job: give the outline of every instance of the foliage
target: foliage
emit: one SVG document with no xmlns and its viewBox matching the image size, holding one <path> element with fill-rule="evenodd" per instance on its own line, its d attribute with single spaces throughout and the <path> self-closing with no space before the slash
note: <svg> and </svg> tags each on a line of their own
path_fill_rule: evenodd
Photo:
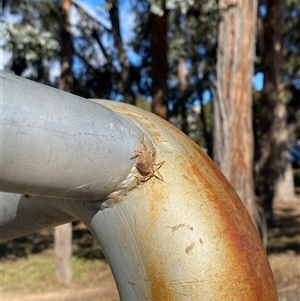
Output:
<svg viewBox="0 0 300 301">
<path fill-rule="evenodd" d="M 59 14 L 57 14 L 57 1 L 36 1 L 28 0 L 22 1 L 12 0 L 6 8 L 6 14 L 8 18 L 3 20 L 3 26 L 1 30 L 2 37 L 5 42 L 2 48 L 12 54 L 11 60 L 6 68 L 10 69 L 20 76 L 26 68 L 32 69 L 31 76 L 36 79 L 39 77 L 40 81 L 48 83 L 48 68 L 51 61 L 58 57 L 59 46 L 57 29 L 60 23 Z M 51 16 L 51 22 L 48 20 Z M 10 19 L 14 19 L 13 23 Z"/>
</svg>

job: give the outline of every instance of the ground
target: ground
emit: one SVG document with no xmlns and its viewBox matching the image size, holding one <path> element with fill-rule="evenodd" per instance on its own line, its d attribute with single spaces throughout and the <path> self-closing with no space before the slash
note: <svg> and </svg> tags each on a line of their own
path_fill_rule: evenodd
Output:
<svg viewBox="0 0 300 301">
<path fill-rule="evenodd" d="M 267 250 L 270 263 L 277 286 L 279 297 L 279 301 L 300 301 L 300 198 L 296 198 L 288 202 L 276 202 L 274 207 L 275 209 L 275 221 L 276 227 L 269 229 L 268 249 Z"/>
<path fill-rule="evenodd" d="M 116 301 L 120 300 L 109 268 L 99 248 L 95 243 L 93 238 L 81 224 L 77 223 L 74 225 L 73 240 L 74 245 L 73 268 L 73 281 L 69 288 L 60 288 L 55 276 L 53 258 L 53 231 L 49 230 L 23 238 L 15 240 L 1 246 L 1 275 L 2 301 L 100 301 Z M 279 296 L 279 301 L 300 301 L 300 199 L 296 198 L 288 202 L 275 202 L 275 227 L 269 230 L 268 255 L 278 290 Z"/>
</svg>

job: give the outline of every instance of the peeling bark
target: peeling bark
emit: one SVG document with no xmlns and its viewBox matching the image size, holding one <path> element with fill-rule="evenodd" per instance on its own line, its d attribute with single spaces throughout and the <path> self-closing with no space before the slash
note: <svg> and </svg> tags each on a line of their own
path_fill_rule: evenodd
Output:
<svg viewBox="0 0 300 301">
<path fill-rule="evenodd" d="M 112 32 L 114 39 L 114 43 L 118 54 L 121 67 L 120 78 L 118 84 L 119 92 L 124 96 L 124 102 L 131 104 L 135 104 L 135 98 L 131 90 L 130 79 L 130 66 L 124 47 L 123 42 L 120 31 L 120 24 L 119 11 L 117 1 L 110 1 L 111 9 L 110 7 L 109 13 L 112 26 Z"/>
<path fill-rule="evenodd" d="M 71 36 L 69 19 L 70 17 L 70 12 L 71 0 L 62 0 L 62 16 L 61 39 L 61 75 L 59 83 L 59 89 L 63 90 L 67 92 L 72 92 L 73 85 L 72 66 L 72 55 L 73 51 L 72 40 Z"/>
<path fill-rule="evenodd" d="M 237 1 L 221 0 L 219 3 L 219 8 L 221 19 L 219 26 L 218 48 L 217 59 L 217 82 L 216 93 L 214 101 L 214 159 L 222 171 L 233 186 L 241 199 L 244 203 L 254 223 L 256 219 L 256 209 L 254 201 L 254 191 L 252 170 L 253 158 L 252 102 L 252 83 L 255 37 L 255 26 L 257 2 L 253 1 L 235 0 Z"/>
<path fill-rule="evenodd" d="M 187 100 L 186 93 L 187 82 L 186 75 L 184 70 L 185 64 L 185 60 L 182 56 L 179 60 L 178 65 L 178 76 L 179 82 L 180 96 L 179 101 L 181 113 L 181 130 L 186 134 L 188 134 L 188 124 L 187 119 L 186 100 Z"/>
<path fill-rule="evenodd" d="M 54 244 L 56 274 L 62 286 L 69 286 L 72 279 L 72 223 L 68 223 L 63 225 L 57 226 L 54 230 L 54 236 L 55 246 Z"/>
</svg>

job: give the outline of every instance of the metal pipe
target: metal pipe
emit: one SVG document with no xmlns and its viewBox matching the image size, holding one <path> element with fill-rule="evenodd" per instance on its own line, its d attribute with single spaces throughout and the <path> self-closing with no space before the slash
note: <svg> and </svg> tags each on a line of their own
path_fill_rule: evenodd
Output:
<svg viewBox="0 0 300 301">
<path fill-rule="evenodd" d="M 229 183 L 211 159 L 193 142 L 184 134 L 167 122 L 150 113 L 129 105 L 101 100 L 100 103 L 122 115 L 131 117 L 146 132 L 151 133 L 156 154 L 156 163 L 166 161 L 159 171 L 164 181 L 154 177 L 136 187 L 121 199 L 116 198 L 114 206 L 101 210 L 86 203 L 77 210 L 77 215 L 88 226 L 103 248 L 114 274 L 122 300 L 273 300 L 277 300 L 277 293 L 269 263 L 258 234 L 244 206 Z"/>
<path fill-rule="evenodd" d="M 42 230 L 60 225 L 72 221 L 77 220 L 69 204 L 69 200 L 64 200 L 52 198 L 38 197 L 27 196 L 18 194 L 0 192 L 0 199 L 1 203 L 0 210 L 0 243 L 3 243 L 9 240 L 24 236 Z"/>
<path fill-rule="evenodd" d="M 133 167 L 134 163 L 130 158 L 134 150 L 140 143 L 140 133 L 131 120 L 114 113 L 101 105 L 65 92 L 49 87 L 0 71 L 1 92 L 0 96 L 2 110 L 0 140 L 2 144 L 1 175 L 0 173 L 1 191 L 61 198 L 74 198 L 98 200 L 103 198 L 117 187 L 122 180 L 127 177 Z"/>
<path fill-rule="evenodd" d="M 152 114 L 129 105 L 101 100 L 101 105 L 106 106 L 112 114 L 121 120 L 132 120 L 132 128 L 137 131 L 123 138 L 132 140 L 136 143 L 124 142 L 125 151 L 120 151 L 120 160 L 110 152 L 106 155 L 117 160 L 110 160 L 110 169 L 100 169 L 98 177 L 110 179 L 99 183 L 104 186 L 87 193 L 89 197 L 81 199 L 82 191 L 74 190 L 69 199 L 51 206 L 56 207 L 67 216 L 78 218 L 86 224 L 102 247 L 112 269 L 121 298 L 127 301 L 150 300 L 277 300 L 276 288 L 268 260 L 255 228 L 245 208 L 231 186 L 213 162 L 186 136 L 167 122 Z M 30 177 L 36 179 L 37 183 L 30 182 L 33 190 L 45 196 L 57 195 L 56 190 L 61 180 L 60 190 L 64 192 L 69 185 L 62 172 L 56 172 L 57 179 L 47 181 L 51 174 L 46 169 L 45 156 L 50 154 L 44 151 L 42 156 L 35 153 L 40 149 L 39 144 L 29 145 L 31 151 L 25 151 L 18 165 L 9 160 L 8 144 L 3 144 L 3 159 L 7 166 L 2 179 L 10 178 L 10 189 L 16 193 L 20 179 L 11 177 L 21 165 L 23 179 L 27 173 L 21 164 L 31 157 L 31 164 L 36 164 L 32 155 L 38 156 L 38 161 L 45 163 L 31 170 Z M 54 170 L 69 161 L 70 181 L 76 181 L 79 186 L 86 182 L 86 177 L 92 182 L 94 175 L 73 175 L 86 166 L 76 160 L 71 160 L 56 147 L 51 156 L 55 156 L 50 160 Z M 91 112 L 99 105 L 95 103 L 90 105 L 84 101 L 86 108 L 84 120 L 87 120 L 86 133 L 98 115 Z M 56 103 L 62 112 L 56 122 L 49 125 L 48 132 L 52 133 L 52 126 L 61 125 L 60 131 L 65 133 L 64 112 L 69 108 Z M 39 96 L 50 93 L 46 87 L 26 82 L 30 90 L 39 89 Z M 4 129 L 4 137 L 11 127 L 16 128 L 12 133 L 21 137 L 20 130 L 10 122 Z M 50 134 L 52 138 L 57 140 L 57 144 L 65 144 L 65 139 L 69 141 L 68 135 L 63 134 L 56 137 Z M 32 111 L 27 111 L 32 126 L 40 121 Z M 42 139 L 39 132 L 32 132 L 28 142 Z M 108 184 L 114 173 L 119 179 L 114 188 Z M 56 106 L 47 106 L 48 114 L 56 114 Z M 69 115 L 70 120 L 78 117 L 75 109 Z M 16 137 L 16 154 L 21 153 L 20 145 Z M 68 96 L 80 106 L 81 100 L 74 96 Z M 94 199 L 94 194 L 99 197 L 98 201 L 86 200 L 89 198 Z M 83 148 L 83 140 L 79 140 L 78 147 Z M 119 170 L 119 163 L 124 160 L 121 166 L 127 166 Z M 13 111 L 7 105 L 3 110 Z M 115 146 L 116 140 L 109 141 Z M 21 220 L 25 215 L 17 215 Z M 6 224 L 14 220 L 8 218 Z M 24 107 L 28 99 L 24 98 Z M 89 167 L 93 165 L 83 161 Z M 29 203 L 35 198 L 29 198 Z M 26 83 L 21 81 L 22 87 Z M 11 173 L 10 166 L 14 169 Z"/>
</svg>

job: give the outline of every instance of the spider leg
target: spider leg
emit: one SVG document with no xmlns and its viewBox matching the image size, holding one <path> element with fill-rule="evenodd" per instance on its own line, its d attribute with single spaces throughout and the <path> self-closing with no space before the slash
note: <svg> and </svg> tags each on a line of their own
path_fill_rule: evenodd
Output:
<svg viewBox="0 0 300 301">
<path fill-rule="evenodd" d="M 156 171 L 155 169 L 155 172 L 159 175 L 154 174 L 153 176 L 163 182 L 164 181 L 162 176 L 157 169 Z"/>
<path fill-rule="evenodd" d="M 129 159 L 131 160 L 138 157 L 140 155 L 136 153 L 137 154 L 135 154 Z"/>
<path fill-rule="evenodd" d="M 156 167 L 154 171 L 154 175 L 153 173 L 154 177 L 155 177 L 160 180 L 163 181 L 164 181 L 162 176 L 158 170 L 160 169 L 165 162 L 166 161 L 163 161 L 157 164 L 154 164 L 154 167 Z M 157 176 L 155 173 L 155 172 L 158 174 Z"/>
<path fill-rule="evenodd" d="M 161 162 L 153 165 L 157 168 L 156 169 L 156 171 L 162 167 L 162 165 L 166 162 L 164 161 Z M 156 166 L 157 166 L 158 167 L 156 167 Z"/>
<path fill-rule="evenodd" d="M 130 160 L 135 158 L 139 157 L 143 150 L 144 149 L 140 150 L 135 150 L 135 151 L 134 155 L 130 158 Z"/>
</svg>

